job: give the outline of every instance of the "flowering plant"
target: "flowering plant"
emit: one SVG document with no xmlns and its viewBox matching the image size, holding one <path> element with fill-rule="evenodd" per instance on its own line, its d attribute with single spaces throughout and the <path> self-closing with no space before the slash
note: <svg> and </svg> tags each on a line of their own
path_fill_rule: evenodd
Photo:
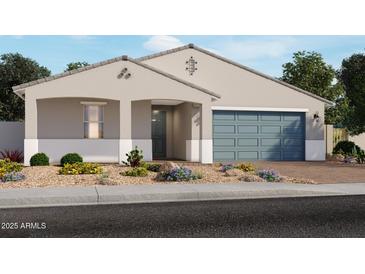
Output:
<svg viewBox="0 0 365 274">
<path fill-rule="evenodd" d="M 2 182 L 16 181 L 20 181 L 25 179 L 25 175 L 21 174 L 23 173 L 12 171 L 14 172 L 7 173 L 2 176 L 1 179 Z"/>
<path fill-rule="evenodd" d="M 236 168 L 233 166 L 235 165 L 228 163 L 230 164 L 222 164 L 220 168 L 221 173 L 222 172 L 226 172 L 228 170 Z"/>
<path fill-rule="evenodd" d="M 185 181 L 194 180 L 198 179 L 198 176 L 192 173 L 192 170 L 188 169 L 190 168 L 182 167 L 177 167 L 179 168 L 174 168 L 169 171 L 161 172 L 158 177 L 158 179 L 168 181 Z"/>
<path fill-rule="evenodd" d="M 258 176 L 269 182 L 272 182 L 279 181 L 280 177 L 279 173 L 276 171 L 272 169 L 267 169 L 265 170 L 259 170 L 258 172 Z"/>
</svg>

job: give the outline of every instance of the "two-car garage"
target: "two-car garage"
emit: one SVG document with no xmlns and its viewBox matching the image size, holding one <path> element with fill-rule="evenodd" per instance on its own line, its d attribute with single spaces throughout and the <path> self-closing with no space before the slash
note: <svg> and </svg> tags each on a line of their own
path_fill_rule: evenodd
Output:
<svg viewBox="0 0 365 274">
<path fill-rule="evenodd" d="M 214 161 L 234 161 L 257 160 L 277 160 L 300 161 L 305 160 L 305 112 L 250 111 L 239 111 L 213 110 L 213 157 Z"/>
</svg>

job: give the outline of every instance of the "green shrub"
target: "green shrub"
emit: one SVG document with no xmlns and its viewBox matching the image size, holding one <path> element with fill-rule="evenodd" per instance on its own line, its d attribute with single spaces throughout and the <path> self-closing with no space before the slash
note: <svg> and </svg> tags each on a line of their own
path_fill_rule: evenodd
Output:
<svg viewBox="0 0 365 274">
<path fill-rule="evenodd" d="M 123 161 L 123 165 L 124 164 L 128 166 L 135 167 L 140 167 L 143 162 L 143 151 L 138 149 L 137 145 L 133 150 L 126 154 L 127 158 L 127 161 Z"/>
<path fill-rule="evenodd" d="M 103 185 L 105 185 L 109 183 L 109 173 L 105 172 L 104 172 L 100 174 L 98 178 L 99 183 Z"/>
<path fill-rule="evenodd" d="M 37 153 L 33 155 L 30 160 L 30 165 L 33 166 L 48 166 L 49 164 L 49 157 L 44 153 Z"/>
<path fill-rule="evenodd" d="M 192 177 L 193 180 L 200 179 L 202 179 L 204 177 L 203 174 L 204 173 L 197 171 L 199 172 L 193 172 Z"/>
<path fill-rule="evenodd" d="M 337 143 L 333 150 L 333 154 L 340 154 L 348 156 L 352 155 L 355 156 L 359 153 L 361 152 L 361 148 L 353 142 L 351 141 L 341 141 Z"/>
<path fill-rule="evenodd" d="M 254 173 L 256 171 L 256 167 L 251 163 L 249 162 L 247 163 L 241 163 L 236 166 L 236 168 L 241 170 L 245 172 L 250 172 Z"/>
<path fill-rule="evenodd" d="M 140 177 L 146 177 L 148 174 L 148 172 L 146 168 L 144 167 L 136 167 L 132 169 L 124 172 L 121 174 L 125 176 Z"/>
<path fill-rule="evenodd" d="M 362 150 L 356 155 L 356 159 L 357 163 L 362 164 L 364 164 L 365 162 L 365 151 L 363 150 Z"/>
<path fill-rule="evenodd" d="M 144 167 L 148 170 L 154 172 L 159 172 L 161 167 L 161 164 L 155 163 L 145 163 Z"/>
<path fill-rule="evenodd" d="M 59 174 L 64 175 L 72 175 L 91 174 L 101 174 L 103 171 L 102 167 L 98 164 L 94 163 L 85 163 L 81 162 L 83 163 L 64 164 L 66 165 L 59 170 Z"/>
<path fill-rule="evenodd" d="M 79 154 L 75 153 L 68 153 L 62 157 L 60 162 L 63 167 L 66 164 L 80 163 L 83 162 L 83 159 Z"/>
<path fill-rule="evenodd" d="M 20 172 L 23 168 L 24 167 L 20 164 L 16 162 L 13 162 L 8 159 L 3 159 L 5 160 L 0 160 L 0 178 L 1 178 L 7 174 L 10 173 L 16 172 Z"/>
</svg>

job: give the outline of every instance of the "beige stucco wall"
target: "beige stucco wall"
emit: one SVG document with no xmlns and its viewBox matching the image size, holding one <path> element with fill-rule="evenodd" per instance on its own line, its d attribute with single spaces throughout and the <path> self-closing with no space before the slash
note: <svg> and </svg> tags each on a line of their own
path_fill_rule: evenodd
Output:
<svg viewBox="0 0 365 274">
<path fill-rule="evenodd" d="M 128 61 L 120 61 L 75 74 L 37 85 L 29 87 L 25 89 L 26 97 L 25 108 L 26 114 L 25 139 L 36 139 L 38 130 L 37 127 L 37 106 L 36 101 L 40 99 L 60 98 L 61 97 L 94 98 L 120 101 L 120 139 L 132 139 L 132 108 L 131 101 L 158 99 L 172 99 L 186 101 L 192 101 L 206 104 L 211 106 L 211 97 L 205 93 L 166 77 Z M 131 75 L 130 79 L 117 78 L 123 68 L 127 68 Z"/>
<path fill-rule="evenodd" d="M 151 101 L 149 100 L 144 100 L 142 101 L 133 101 L 132 104 L 132 139 L 151 139 Z"/>
<path fill-rule="evenodd" d="M 119 139 L 119 102 L 110 100 L 86 98 L 56 98 L 54 99 L 45 99 L 37 100 L 38 120 L 37 118 L 38 126 L 38 131 L 37 133 L 38 139 L 84 139 L 83 108 L 82 101 L 95 102 L 104 102 L 108 103 L 104 107 L 104 139 Z"/>
<path fill-rule="evenodd" d="M 349 140 L 352 141 L 359 146 L 364 150 L 365 150 L 365 133 L 362 133 L 362 134 L 354 136 L 349 136 Z"/>
<path fill-rule="evenodd" d="M 260 107 L 283 108 L 307 108 L 309 111 L 306 116 L 306 139 L 311 140 L 323 140 L 324 136 L 324 130 L 323 126 L 324 116 L 324 103 L 307 95 L 243 69 L 193 49 L 187 49 L 144 61 L 142 62 L 156 67 L 198 85 L 220 94 L 222 98 L 212 103 L 215 106 L 238 107 Z M 192 55 L 197 62 L 197 69 L 192 76 L 187 72 L 185 63 Z M 313 116 L 317 111 L 322 118 L 320 123 L 313 121 Z"/>
<path fill-rule="evenodd" d="M 177 159 L 185 159 L 186 157 L 186 138 L 187 140 L 190 132 L 190 126 L 188 118 L 186 114 L 188 113 L 188 104 L 184 103 L 174 107 L 173 118 L 173 127 L 174 137 L 173 141 L 174 151 L 174 157 Z"/>
</svg>

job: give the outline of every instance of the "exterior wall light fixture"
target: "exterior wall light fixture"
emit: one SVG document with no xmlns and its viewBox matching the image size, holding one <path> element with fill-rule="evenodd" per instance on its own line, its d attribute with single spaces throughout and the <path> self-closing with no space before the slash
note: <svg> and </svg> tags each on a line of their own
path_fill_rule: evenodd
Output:
<svg viewBox="0 0 365 274">
<path fill-rule="evenodd" d="M 321 121 L 320 120 L 319 112 L 318 111 L 313 115 L 313 119 L 317 122 Z"/>
</svg>

